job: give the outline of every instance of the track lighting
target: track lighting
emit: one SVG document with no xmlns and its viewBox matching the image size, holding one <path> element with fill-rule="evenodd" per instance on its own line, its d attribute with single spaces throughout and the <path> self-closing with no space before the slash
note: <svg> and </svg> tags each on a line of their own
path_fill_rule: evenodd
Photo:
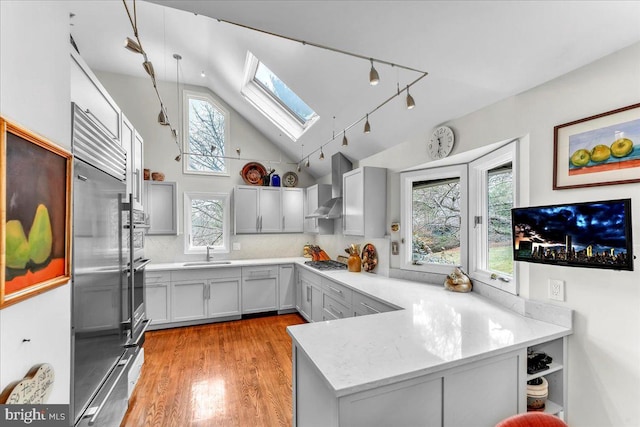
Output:
<svg viewBox="0 0 640 427">
<path fill-rule="evenodd" d="M 374 86 L 378 84 L 380 79 L 379 80 L 379 75 L 373 64 L 373 60 L 371 57 L 370 61 L 371 63 L 371 67 L 369 75 L 370 85 Z"/>
<path fill-rule="evenodd" d="M 202 78 L 206 77 L 206 75 L 204 71 L 205 70 L 201 71 L 200 75 Z"/>
<path fill-rule="evenodd" d="M 409 87 L 408 85 L 406 89 L 407 91 L 407 95 L 406 99 L 407 109 L 413 109 L 415 106 L 415 102 L 412 96 L 410 95 L 409 91 Z"/>
<path fill-rule="evenodd" d="M 301 172 L 301 165 L 302 164 L 298 163 L 297 168 L 297 172 Z"/>
<path fill-rule="evenodd" d="M 348 141 L 346 135 L 346 130 L 344 130 L 343 133 L 342 146 L 348 146 Z"/>
<path fill-rule="evenodd" d="M 307 168 L 310 167 L 310 161 L 308 156 L 305 164 L 305 165 Z"/>
<path fill-rule="evenodd" d="M 129 37 L 127 37 L 124 43 L 124 47 L 131 51 L 135 53 L 141 54 L 145 54 L 144 53 L 139 43 Z"/>
<path fill-rule="evenodd" d="M 325 157 L 323 152 L 322 147 L 320 149 L 320 153 L 319 158 L 320 160 L 324 160 Z"/>
<path fill-rule="evenodd" d="M 166 126 L 170 124 L 167 120 L 163 107 L 162 106 L 160 112 L 158 115 L 158 123 L 162 125 Z"/>
<path fill-rule="evenodd" d="M 181 154 L 180 154 L 176 156 L 174 160 L 177 162 L 180 162 L 181 158 Z"/>
<path fill-rule="evenodd" d="M 148 74 L 154 79 L 155 79 L 155 74 L 153 66 L 151 62 L 149 61 L 144 61 L 143 63 L 143 67 Z"/>
<path fill-rule="evenodd" d="M 367 134 L 371 132 L 371 129 L 370 124 L 368 118 L 369 114 L 366 114 L 366 121 L 364 127 L 364 133 Z"/>
</svg>

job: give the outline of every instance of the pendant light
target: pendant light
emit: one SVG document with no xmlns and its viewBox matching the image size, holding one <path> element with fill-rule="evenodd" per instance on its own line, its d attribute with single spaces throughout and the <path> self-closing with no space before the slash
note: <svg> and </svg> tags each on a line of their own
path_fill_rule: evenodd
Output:
<svg viewBox="0 0 640 427">
<path fill-rule="evenodd" d="M 348 141 L 346 135 L 346 130 L 344 130 L 343 133 L 342 146 L 348 146 Z"/>
<path fill-rule="evenodd" d="M 166 126 L 170 124 L 167 120 L 166 115 L 164 111 L 164 106 L 161 106 L 161 109 L 159 114 L 158 115 L 158 123 L 164 126 Z"/>
<path fill-rule="evenodd" d="M 409 86 L 406 87 L 407 94 L 406 101 L 407 109 L 411 110 L 412 109 L 415 107 L 415 102 L 412 96 L 410 95 L 409 90 Z"/>
<path fill-rule="evenodd" d="M 325 157 L 323 152 L 322 145 L 320 148 L 320 153 L 319 158 L 320 160 L 324 160 Z"/>
<path fill-rule="evenodd" d="M 367 112 L 366 117 L 366 121 L 364 127 L 364 133 L 367 134 L 371 132 L 371 128 L 370 125 L 368 118 L 369 114 Z"/>
<path fill-rule="evenodd" d="M 310 161 L 308 156 L 305 164 L 305 165 L 307 168 L 310 167 Z"/>
<path fill-rule="evenodd" d="M 371 63 L 371 67 L 369 75 L 370 85 L 374 86 L 378 84 L 380 79 L 378 73 L 373 64 L 373 60 L 371 57 L 370 61 Z"/>
</svg>

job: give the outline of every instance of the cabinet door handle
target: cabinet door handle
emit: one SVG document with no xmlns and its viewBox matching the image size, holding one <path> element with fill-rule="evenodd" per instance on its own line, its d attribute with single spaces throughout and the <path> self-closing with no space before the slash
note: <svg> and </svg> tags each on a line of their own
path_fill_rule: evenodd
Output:
<svg viewBox="0 0 640 427">
<path fill-rule="evenodd" d="M 329 289 L 332 291 L 341 295 L 343 294 L 342 290 L 337 289 L 331 286 L 329 286 Z"/>
<path fill-rule="evenodd" d="M 263 227 L 263 223 L 262 219 L 263 221 L 262 214 L 259 218 L 261 219 L 259 220 L 260 226 L 260 230 L 261 232 Z"/>
<path fill-rule="evenodd" d="M 330 304 L 329 309 L 330 311 L 342 318 L 344 316 L 342 312 L 336 309 L 331 305 Z"/>
<path fill-rule="evenodd" d="M 360 303 L 366 308 L 376 313 L 380 313 L 380 311 L 379 311 L 367 304 L 363 302 Z"/>
<path fill-rule="evenodd" d="M 283 216 L 282 219 L 282 228 L 284 231 L 285 227 L 285 216 Z"/>
<path fill-rule="evenodd" d="M 135 179 L 135 200 L 139 202 L 140 202 L 140 178 L 139 180 L 140 175 L 140 171 L 141 170 L 137 169 L 134 171 Z"/>
<path fill-rule="evenodd" d="M 307 293 L 306 300 L 308 302 L 310 302 L 310 287 L 308 284 L 306 288 Z"/>
</svg>

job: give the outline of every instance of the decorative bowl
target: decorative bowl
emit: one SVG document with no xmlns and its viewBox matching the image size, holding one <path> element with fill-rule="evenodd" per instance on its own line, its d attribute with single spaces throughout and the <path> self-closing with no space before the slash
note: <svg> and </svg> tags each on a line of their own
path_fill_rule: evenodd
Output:
<svg viewBox="0 0 640 427">
<path fill-rule="evenodd" d="M 165 177 L 164 173 L 160 172 L 152 172 L 151 175 L 152 180 L 157 181 L 164 181 Z"/>
</svg>

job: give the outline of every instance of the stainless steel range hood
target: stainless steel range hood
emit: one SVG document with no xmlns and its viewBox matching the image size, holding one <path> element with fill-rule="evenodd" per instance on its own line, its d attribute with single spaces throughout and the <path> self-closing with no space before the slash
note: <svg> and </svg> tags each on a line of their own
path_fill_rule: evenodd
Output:
<svg viewBox="0 0 640 427">
<path fill-rule="evenodd" d="M 340 153 L 336 153 L 331 157 L 332 167 L 332 198 L 323 204 L 313 212 L 307 215 L 306 218 L 312 218 L 331 219 L 340 218 L 342 214 L 342 204 L 343 182 L 342 175 L 346 172 L 350 171 L 353 167 L 352 162 L 348 160 L 345 156 Z"/>
</svg>

